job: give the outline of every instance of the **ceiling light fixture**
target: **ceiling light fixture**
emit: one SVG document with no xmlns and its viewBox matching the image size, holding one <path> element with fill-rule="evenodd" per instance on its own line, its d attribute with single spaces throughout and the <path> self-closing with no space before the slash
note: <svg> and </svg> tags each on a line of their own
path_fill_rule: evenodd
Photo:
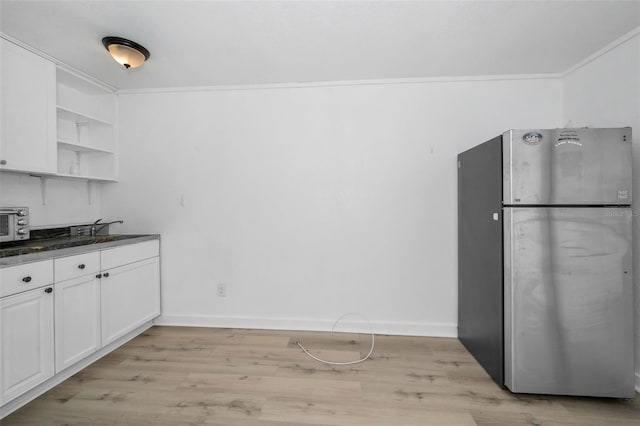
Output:
<svg viewBox="0 0 640 426">
<path fill-rule="evenodd" d="M 114 60 L 115 60 L 126 68 L 136 68 L 144 64 L 144 63 L 150 56 L 150 52 L 140 44 L 123 38 L 110 36 L 102 38 L 102 42 L 104 46 L 110 53 Z"/>
</svg>

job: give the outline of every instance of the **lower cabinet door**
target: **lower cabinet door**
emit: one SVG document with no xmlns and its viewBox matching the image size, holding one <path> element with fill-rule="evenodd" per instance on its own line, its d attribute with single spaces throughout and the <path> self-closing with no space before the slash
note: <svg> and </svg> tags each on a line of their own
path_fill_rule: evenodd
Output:
<svg viewBox="0 0 640 426">
<path fill-rule="evenodd" d="M 54 297 L 52 287 L 47 286 L 0 299 L 0 405 L 4 404 L 53 376 L 54 372 L 54 328 L 53 315 Z"/>
<path fill-rule="evenodd" d="M 56 373 L 61 371 L 95 352 L 101 347 L 100 312 L 100 280 L 94 275 L 90 275 L 56 283 L 55 302 L 55 335 Z"/>
<path fill-rule="evenodd" d="M 137 327 L 159 315 L 160 307 L 159 257 L 156 257 L 107 270 L 102 273 L 101 290 L 102 346 L 107 345 Z"/>
</svg>

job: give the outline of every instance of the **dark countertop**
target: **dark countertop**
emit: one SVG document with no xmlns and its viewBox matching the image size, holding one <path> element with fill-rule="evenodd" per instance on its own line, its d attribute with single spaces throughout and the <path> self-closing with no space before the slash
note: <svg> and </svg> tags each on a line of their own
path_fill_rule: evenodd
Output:
<svg viewBox="0 0 640 426">
<path fill-rule="evenodd" d="M 38 261 L 68 256 L 126 245 L 152 240 L 161 238 L 158 234 L 113 234 L 109 235 L 89 236 L 62 236 L 30 240 L 17 243 L 1 244 L 0 249 L 0 268 Z"/>
</svg>

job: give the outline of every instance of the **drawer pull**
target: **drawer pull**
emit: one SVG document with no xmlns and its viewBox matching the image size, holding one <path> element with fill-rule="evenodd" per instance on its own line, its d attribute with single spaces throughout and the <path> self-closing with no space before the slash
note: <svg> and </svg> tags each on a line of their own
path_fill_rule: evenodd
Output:
<svg viewBox="0 0 640 426">
<path fill-rule="evenodd" d="M 97 274 L 96 277 L 97 278 L 99 279 L 102 278 L 102 274 Z"/>
<path fill-rule="evenodd" d="M 45 289 L 45 293 L 49 294 L 53 292 L 53 289 L 50 287 Z"/>
<path fill-rule="evenodd" d="M 106 271 L 103 275 L 104 278 L 109 277 L 109 273 L 107 272 Z"/>
<path fill-rule="evenodd" d="M 85 264 L 81 264 L 77 266 L 79 267 L 78 268 L 82 270 L 83 269 L 85 269 Z"/>
<path fill-rule="evenodd" d="M 32 280 L 31 276 L 26 276 L 22 278 L 22 281 L 26 283 L 28 283 Z"/>
</svg>

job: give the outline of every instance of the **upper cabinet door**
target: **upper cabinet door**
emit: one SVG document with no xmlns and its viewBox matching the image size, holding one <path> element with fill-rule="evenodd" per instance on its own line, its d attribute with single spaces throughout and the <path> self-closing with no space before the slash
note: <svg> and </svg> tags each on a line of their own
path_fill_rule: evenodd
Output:
<svg viewBox="0 0 640 426">
<path fill-rule="evenodd" d="M 17 171 L 55 173 L 57 169 L 56 158 L 56 70 L 54 64 L 8 41 L 0 39 L 1 62 L 1 93 L 0 169 Z"/>
</svg>

